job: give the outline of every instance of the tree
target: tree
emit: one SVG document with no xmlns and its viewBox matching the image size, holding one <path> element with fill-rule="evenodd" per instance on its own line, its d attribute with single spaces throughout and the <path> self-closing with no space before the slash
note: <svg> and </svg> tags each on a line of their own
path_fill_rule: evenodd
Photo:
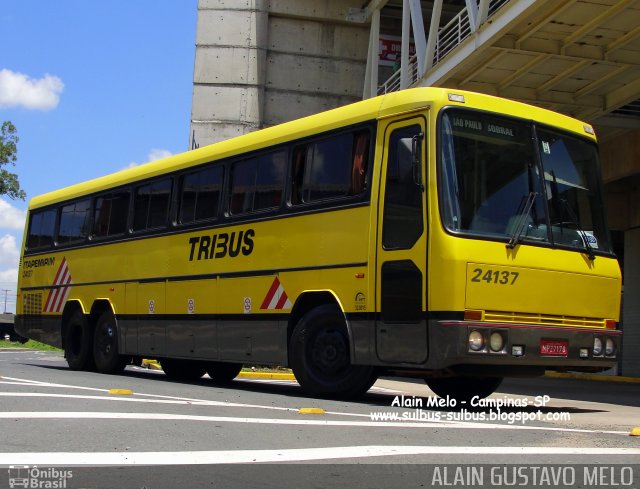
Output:
<svg viewBox="0 0 640 489">
<path fill-rule="evenodd" d="M 8 171 L 2 167 L 9 164 L 15 166 L 17 150 L 17 144 L 19 140 L 15 126 L 9 121 L 4 121 L 0 129 L 0 196 L 5 195 L 12 199 L 18 199 L 25 200 L 26 194 L 20 187 L 17 175 Z"/>
</svg>

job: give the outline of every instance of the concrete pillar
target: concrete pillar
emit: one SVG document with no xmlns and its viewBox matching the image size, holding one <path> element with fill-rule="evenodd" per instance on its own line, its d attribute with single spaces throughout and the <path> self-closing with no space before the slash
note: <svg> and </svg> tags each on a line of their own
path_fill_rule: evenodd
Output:
<svg viewBox="0 0 640 489">
<path fill-rule="evenodd" d="M 347 104 L 361 99 L 369 39 L 369 25 L 350 21 L 348 12 L 361 4 L 354 0 L 199 0 L 191 127 L 196 143 L 201 146 L 248 132 Z"/>
<path fill-rule="evenodd" d="M 252 131 L 261 127 L 263 117 L 264 101 L 266 50 L 268 30 L 267 0 L 199 0 L 196 39 L 196 46 L 191 123 L 192 135 L 198 145 L 226 139 Z"/>
<path fill-rule="evenodd" d="M 640 207 L 638 203 L 640 199 L 640 130 L 631 130 L 600 143 L 600 155 L 605 186 L 609 223 L 612 229 L 624 232 L 624 259 L 622 264 L 624 289 L 622 313 L 623 339 L 622 359 L 620 373 L 626 376 L 640 376 L 640 303 L 637 299 L 640 295 Z"/>
<path fill-rule="evenodd" d="M 625 376 L 633 376 L 640 377 L 640 336 L 640 303 L 637 299 L 640 295 L 640 252 L 640 228 L 635 228 L 625 232 L 624 290 L 623 299 L 623 312 L 622 316 L 623 326 L 623 345 L 621 373 Z"/>
</svg>

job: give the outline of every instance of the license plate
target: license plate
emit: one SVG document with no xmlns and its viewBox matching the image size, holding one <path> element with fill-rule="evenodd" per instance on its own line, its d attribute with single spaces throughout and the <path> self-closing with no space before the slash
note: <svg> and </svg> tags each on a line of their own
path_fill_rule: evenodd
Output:
<svg viewBox="0 0 640 489">
<path fill-rule="evenodd" d="M 560 340 L 547 340 L 543 339 L 540 343 L 540 354 L 550 356 L 568 356 L 568 341 Z"/>
</svg>

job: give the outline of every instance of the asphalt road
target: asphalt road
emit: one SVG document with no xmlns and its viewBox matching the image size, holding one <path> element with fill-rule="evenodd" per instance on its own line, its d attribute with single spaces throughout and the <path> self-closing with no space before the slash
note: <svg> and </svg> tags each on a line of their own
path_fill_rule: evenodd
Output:
<svg viewBox="0 0 640 489">
<path fill-rule="evenodd" d="M 521 487 L 640 487 L 640 437 L 628 435 L 640 422 L 640 385 L 547 378 L 507 380 L 491 400 L 507 406 L 432 406 L 438 400 L 423 383 L 382 379 L 359 401 L 322 400 L 305 397 L 294 381 L 240 378 L 228 386 L 216 386 L 206 377 L 195 383 L 169 382 L 162 372 L 129 366 L 121 377 L 70 371 L 60 353 L 0 350 L 0 487 L 132 488 L 321 487 L 490 487 L 510 485 Z"/>
</svg>

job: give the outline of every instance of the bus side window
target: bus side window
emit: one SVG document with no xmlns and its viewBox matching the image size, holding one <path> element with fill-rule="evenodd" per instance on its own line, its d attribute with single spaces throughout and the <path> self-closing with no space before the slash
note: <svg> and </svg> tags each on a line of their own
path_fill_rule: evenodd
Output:
<svg viewBox="0 0 640 489">
<path fill-rule="evenodd" d="M 362 193 L 366 188 L 366 181 L 368 162 L 368 156 L 370 133 L 367 131 L 355 134 L 354 139 L 354 145 L 352 171 L 350 195 L 357 195 Z"/>
<path fill-rule="evenodd" d="M 38 212 L 32 212 L 30 220 L 29 231 L 27 241 L 27 248 L 31 249 L 52 246 L 54 242 L 54 236 L 56 215 L 57 213 L 55 208 Z"/>
<path fill-rule="evenodd" d="M 63 244 L 81 240 L 89 236 L 91 220 L 90 211 L 90 199 L 86 199 L 68 204 L 62 207 L 60 213 L 60 217 L 59 230 L 57 240 L 58 244 Z"/>
<path fill-rule="evenodd" d="M 234 215 L 275 208 L 279 206 L 282 200 L 286 172 L 287 154 L 286 150 L 281 150 L 233 163 L 231 179 L 231 192 L 230 213 Z"/>
<path fill-rule="evenodd" d="M 168 178 L 145 185 L 137 187 L 135 193 L 133 230 L 137 231 L 166 225 L 168 221 L 171 190 L 171 179 Z"/>
<path fill-rule="evenodd" d="M 356 133 L 344 133 L 322 139 L 303 146 L 295 147 L 293 155 L 292 188 L 291 204 L 309 203 L 338 198 L 343 198 L 361 194 L 366 188 L 366 180 L 368 165 L 368 157 L 370 136 L 368 131 Z"/>
<path fill-rule="evenodd" d="M 282 199 L 286 175 L 287 161 L 288 154 L 286 150 L 279 150 L 259 157 L 257 170 L 255 196 L 253 210 L 258 210 L 279 207 Z"/>
<path fill-rule="evenodd" d="M 299 146 L 294 149 L 293 156 L 292 180 L 291 203 L 295 205 L 303 203 L 303 190 L 304 174 L 308 145 L 303 146 Z"/>
<path fill-rule="evenodd" d="M 223 180 L 223 169 L 222 165 L 203 169 L 183 176 L 180 182 L 180 189 L 181 197 L 178 223 L 184 224 L 207 219 L 212 219 L 217 218 Z"/>
<path fill-rule="evenodd" d="M 127 223 L 129 208 L 130 195 L 128 191 L 123 191 L 104 195 L 97 197 L 95 201 L 93 235 L 97 237 L 103 237 L 124 234 L 127 229 Z"/>
</svg>

